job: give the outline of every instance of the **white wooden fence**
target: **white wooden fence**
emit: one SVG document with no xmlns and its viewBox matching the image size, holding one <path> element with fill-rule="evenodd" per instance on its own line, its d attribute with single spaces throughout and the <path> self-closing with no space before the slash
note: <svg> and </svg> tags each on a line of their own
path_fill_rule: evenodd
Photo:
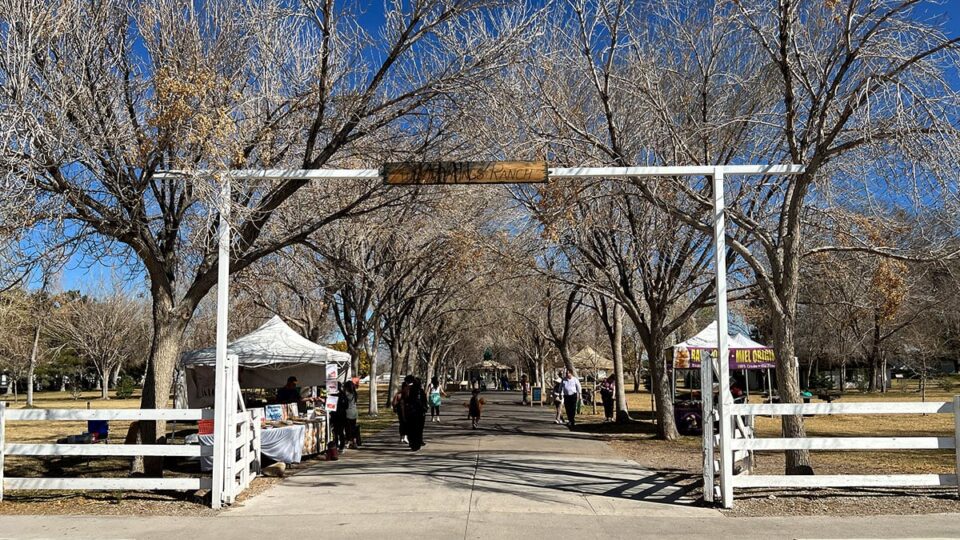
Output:
<svg viewBox="0 0 960 540">
<path fill-rule="evenodd" d="M 226 464 L 225 484 L 222 497 L 225 504 L 232 504 L 243 490 L 245 490 L 260 471 L 261 439 L 261 419 L 263 415 L 263 409 L 251 409 L 236 413 L 234 424 L 236 429 L 233 442 L 228 444 L 228 449 L 233 449 L 234 453 L 233 459 L 228 459 Z"/>
<path fill-rule="evenodd" d="M 117 421 L 195 421 L 214 418 L 214 411 L 207 409 L 109 409 L 87 410 L 61 409 L 9 409 L 0 401 L 0 501 L 5 490 L 193 490 L 212 489 L 212 478 L 199 475 L 195 477 L 165 478 L 127 478 L 95 477 L 73 478 L 38 478 L 6 477 L 3 472 L 5 456 L 84 456 L 93 457 L 116 456 L 200 457 L 213 455 L 213 447 L 200 445 L 145 444 L 64 444 L 7 443 L 5 439 L 7 421 L 87 421 L 94 420 Z M 248 486 L 259 470 L 261 409 L 238 412 L 234 418 L 235 436 L 227 445 L 235 450 L 236 458 L 228 461 L 228 473 L 223 492 L 223 502 L 230 503 Z"/>
<path fill-rule="evenodd" d="M 721 483 L 731 486 L 729 501 L 724 497 L 724 506 L 731 507 L 733 503 L 732 488 L 778 488 L 956 486 L 960 487 L 960 453 L 957 448 L 960 437 L 960 395 L 951 402 L 816 403 L 810 404 L 728 404 L 725 421 L 732 422 L 739 417 L 751 417 L 755 415 L 821 415 L 844 414 L 864 415 L 885 414 L 909 415 L 916 414 L 954 414 L 954 437 L 845 437 L 823 438 L 752 438 L 752 430 L 748 429 L 745 437 L 731 439 L 727 445 L 721 444 L 721 452 L 728 452 L 731 459 L 739 452 L 782 450 L 822 450 L 829 451 L 860 450 L 926 450 L 953 449 L 955 457 L 954 474 L 835 475 L 751 475 L 746 472 L 721 479 Z M 740 430 L 742 423 L 735 428 Z"/>
</svg>

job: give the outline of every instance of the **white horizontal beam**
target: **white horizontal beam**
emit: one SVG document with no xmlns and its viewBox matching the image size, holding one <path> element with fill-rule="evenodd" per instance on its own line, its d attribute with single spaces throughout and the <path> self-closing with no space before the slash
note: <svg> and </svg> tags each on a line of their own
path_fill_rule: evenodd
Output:
<svg viewBox="0 0 960 540">
<path fill-rule="evenodd" d="M 211 479 L 207 477 L 201 478 L 19 478 L 3 478 L 4 489 L 43 490 L 181 490 L 186 491 L 204 489 L 211 489 Z"/>
<path fill-rule="evenodd" d="M 212 455 L 212 447 L 205 447 L 198 445 L 180 445 L 94 444 L 39 444 L 9 443 L 5 445 L 5 455 L 36 456 L 157 456 L 180 457 L 196 457 Z"/>
<path fill-rule="evenodd" d="M 771 438 L 749 439 L 735 439 L 731 441 L 731 448 L 735 450 L 844 450 L 879 449 L 955 449 L 955 442 L 953 437 L 836 437 L 832 438 Z"/>
<path fill-rule="evenodd" d="M 121 421 L 146 420 L 192 421 L 213 418 L 213 410 L 207 409 L 92 409 L 88 410 L 66 409 L 7 409 L 4 414 L 6 420 L 23 421 L 76 421 L 99 420 L 116 420 Z"/>
<path fill-rule="evenodd" d="M 701 166 L 571 167 L 566 168 L 560 167 L 547 169 L 549 178 L 602 178 L 625 177 L 678 176 L 703 176 L 712 175 L 719 168 L 726 175 L 796 175 L 804 172 L 804 165 L 735 165 L 713 166 Z M 154 174 L 158 178 L 178 178 L 219 174 L 233 178 L 273 180 L 336 180 L 381 179 L 380 169 L 263 169 L 240 169 L 236 170 L 214 171 L 207 170 L 189 171 L 179 170 L 161 171 Z"/>
<path fill-rule="evenodd" d="M 598 178 L 607 177 L 692 176 L 703 176 L 712 175 L 718 168 L 726 175 L 749 174 L 769 174 L 792 175 L 801 174 L 804 170 L 803 165 L 729 165 L 725 166 L 692 166 L 626 167 L 593 167 L 549 168 L 548 173 L 550 178 L 565 178 L 588 177 Z"/>
<path fill-rule="evenodd" d="M 853 402 L 841 403 L 835 403 L 777 404 L 737 404 L 729 406 L 731 415 L 775 415 L 773 416 L 812 414 L 826 415 L 831 414 L 923 414 L 954 413 L 953 402 Z"/>
<path fill-rule="evenodd" d="M 380 179 L 380 173 L 378 169 L 249 169 L 215 171 L 205 170 L 191 171 L 177 170 L 163 171 L 155 173 L 156 178 L 176 178 L 204 176 L 219 174 L 233 178 L 261 179 L 266 180 L 346 180 L 369 179 Z"/>
<path fill-rule="evenodd" d="M 831 487 L 912 487 L 957 486 L 957 476 L 952 474 L 914 474 L 912 475 L 754 475 L 735 475 L 733 479 L 734 487 L 743 488 L 809 488 L 816 487 L 820 488 Z"/>
</svg>

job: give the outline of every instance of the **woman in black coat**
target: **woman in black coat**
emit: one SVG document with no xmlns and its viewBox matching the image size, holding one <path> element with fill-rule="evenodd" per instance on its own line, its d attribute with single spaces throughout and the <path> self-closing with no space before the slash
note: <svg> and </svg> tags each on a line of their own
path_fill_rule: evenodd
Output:
<svg viewBox="0 0 960 540">
<path fill-rule="evenodd" d="M 427 410 L 427 399 L 420 379 L 416 379 L 407 387 L 407 391 L 403 397 L 403 412 L 409 443 L 411 450 L 416 451 L 420 449 L 424 444 L 423 439 L 423 434 L 425 423 L 425 417 Z"/>
</svg>

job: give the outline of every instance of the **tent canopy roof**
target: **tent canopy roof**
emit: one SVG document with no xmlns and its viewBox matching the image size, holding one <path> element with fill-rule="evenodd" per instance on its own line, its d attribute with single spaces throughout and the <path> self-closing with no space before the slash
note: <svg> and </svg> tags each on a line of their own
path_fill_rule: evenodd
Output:
<svg viewBox="0 0 960 540">
<path fill-rule="evenodd" d="M 590 370 L 594 369 L 603 370 L 613 370 L 613 361 L 602 356 L 590 347 L 585 347 L 575 354 L 571 359 L 572 363 L 578 370 L 585 369 Z"/>
<path fill-rule="evenodd" d="M 696 349 L 715 349 L 718 347 L 717 338 L 717 323 L 714 321 L 701 331 L 689 339 L 681 343 L 674 345 L 675 349 L 679 348 Z M 728 345 L 730 350 L 745 349 L 769 349 L 770 347 L 756 342 L 743 334 L 739 333 L 729 333 Z"/>
<path fill-rule="evenodd" d="M 282 368 L 300 364 L 320 364 L 333 363 L 344 364 L 350 362 L 350 355 L 314 343 L 303 337 L 287 325 L 280 317 L 275 315 L 256 330 L 229 343 L 227 347 L 228 353 L 238 357 L 239 365 L 248 368 Z M 210 347 L 184 353 L 181 357 L 181 363 L 185 366 L 215 366 L 216 356 L 216 347 Z"/>
<path fill-rule="evenodd" d="M 472 369 L 491 370 L 514 370 L 511 366 L 492 360 L 483 360 L 469 367 Z"/>
</svg>

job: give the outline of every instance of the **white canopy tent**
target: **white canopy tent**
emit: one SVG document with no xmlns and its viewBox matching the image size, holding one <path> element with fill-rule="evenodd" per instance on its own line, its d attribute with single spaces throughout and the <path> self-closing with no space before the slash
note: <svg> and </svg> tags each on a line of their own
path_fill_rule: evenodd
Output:
<svg viewBox="0 0 960 540">
<path fill-rule="evenodd" d="M 675 350 L 684 348 L 689 349 L 714 349 L 718 348 L 718 334 L 716 321 L 714 321 L 694 336 L 683 342 L 673 345 Z M 741 333 L 728 333 L 728 349 L 740 349 L 763 350 L 770 349 L 770 347 L 759 343 L 753 340 Z"/>
<path fill-rule="evenodd" d="M 229 343 L 226 350 L 229 355 L 236 356 L 239 368 L 238 380 L 241 388 L 278 388 L 284 386 L 288 377 L 296 376 L 302 386 L 323 386 L 326 381 L 325 364 L 336 363 L 342 379 L 347 372 L 343 367 L 350 365 L 350 355 L 309 341 L 291 328 L 278 316 L 275 316 L 254 331 Z M 216 346 L 184 353 L 181 357 L 181 364 L 185 371 L 187 401 L 191 408 L 214 406 Z"/>
<path fill-rule="evenodd" d="M 582 370 L 592 372 L 596 378 L 598 372 L 602 371 L 608 374 L 614 369 L 613 361 L 601 355 L 590 347 L 585 347 L 571 357 L 571 361 L 578 371 Z"/>
</svg>

